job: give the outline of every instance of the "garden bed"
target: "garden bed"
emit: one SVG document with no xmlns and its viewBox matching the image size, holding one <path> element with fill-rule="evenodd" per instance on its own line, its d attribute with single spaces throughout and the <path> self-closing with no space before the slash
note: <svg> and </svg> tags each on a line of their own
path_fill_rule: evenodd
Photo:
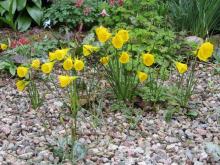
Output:
<svg viewBox="0 0 220 165">
<path fill-rule="evenodd" d="M 170 123 L 164 122 L 164 113 L 166 109 L 160 109 L 158 113 L 139 110 L 139 114 L 132 117 L 138 121 L 136 125 L 132 126 L 125 114 L 121 112 L 112 112 L 110 108 L 100 111 L 98 122 L 85 110 L 81 110 L 79 116 L 79 125 L 78 130 L 80 143 L 85 144 L 87 152 L 87 156 L 77 164 L 138 164 L 142 165 L 147 164 L 179 164 L 183 163 L 192 164 L 217 164 L 219 161 L 219 148 L 214 145 L 220 144 L 220 129 L 219 125 L 220 115 L 220 101 L 219 88 L 220 80 L 218 75 L 215 75 L 211 66 L 206 70 L 202 70 L 202 64 L 196 73 L 199 81 L 198 85 L 190 103 L 191 108 L 199 113 L 198 117 L 194 120 L 180 114 L 174 117 Z M 64 113 L 60 99 L 53 96 L 57 94 L 48 93 L 42 107 L 36 111 L 29 107 L 29 101 L 25 93 L 18 93 L 16 89 L 13 81 L 4 77 L 2 87 L 0 88 L 1 98 L 0 104 L 1 110 L 0 119 L 1 123 L 1 141 L 0 162 L 5 162 L 2 164 L 56 164 L 59 159 L 55 155 L 59 153 L 53 152 L 52 148 L 47 146 L 56 146 L 58 138 L 63 139 L 65 132 L 59 117 L 60 113 Z M 68 129 L 68 118 L 65 118 L 65 124 Z M 104 104 L 109 104 L 107 99 Z M 44 124 L 48 125 L 47 130 Z"/>
</svg>

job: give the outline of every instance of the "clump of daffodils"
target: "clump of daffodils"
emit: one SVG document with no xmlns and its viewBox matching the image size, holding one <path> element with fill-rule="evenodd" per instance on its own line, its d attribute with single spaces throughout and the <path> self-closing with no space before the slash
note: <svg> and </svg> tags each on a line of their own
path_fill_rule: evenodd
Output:
<svg viewBox="0 0 220 165">
<path fill-rule="evenodd" d="M 155 56 L 149 52 L 144 52 L 138 55 L 134 55 L 127 49 L 130 41 L 129 31 L 125 29 L 120 29 L 114 34 L 110 32 L 110 30 L 102 26 L 95 28 L 95 31 L 98 41 L 103 44 L 100 48 L 90 45 L 83 45 L 83 51 L 85 56 L 90 55 L 90 53 L 95 52 L 101 56 L 99 60 L 103 67 L 104 68 L 106 77 L 115 95 L 118 99 L 125 100 L 123 101 L 132 99 L 134 93 L 132 92 L 137 88 L 139 83 L 143 84 L 147 81 L 148 77 L 147 68 L 152 66 L 155 62 Z M 132 69 L 127 69 L 131 66 Z"/>
<path fill-rule="evenodd" d="M 180 80 L 176 83 L 178 83 L 178 89 L 179 89 L 181 94 L 180 99 L 180 104 L 182 107 L 186 107 L 190 98 L 192 95 L 197 82 L 195 76 L 195 70 L 197 66 L 197 61 L 198 59 L 203 62 L 207 62 L 210 57 L 212 56 L 214 49 L 214 45 L 209 42 L 204 42 L 206 43 L 201 44 L 197 50 L 195 54 L 197 56 L 195 56 L 188 74 L 186 74 L 189 68 L 187 64 L 180 62 L 175 62 L 176 68 L 178 72 L 180 75 Z M 185 83 L 184 81 L 185 79 Z"/>
</svg>

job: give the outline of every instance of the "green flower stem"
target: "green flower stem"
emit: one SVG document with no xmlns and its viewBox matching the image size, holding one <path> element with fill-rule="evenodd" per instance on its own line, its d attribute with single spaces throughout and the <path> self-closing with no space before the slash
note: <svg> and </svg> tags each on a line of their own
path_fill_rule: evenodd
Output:
<svg viewBox="0 0 220 165">
<path fill-rule="evenodd" d="M 183 96 L 182 102 L 182 106 L 185 107 L 187 106 L 189 99 L 191 96 L 194 89 L 195 84 L 196 86 L 195 79 L 195 70 L 197 62 L 197 58 L 195 57 L 192 64 L 192 68 L 189 74 L 189 78 L 188 76 L 186 87 L 185 92 Z"/>
<path fill-rule="evenodd" d="M 71 111 L 72 117 L 74 121 L 71 129 L 72 140 L 72 144 L 74 144 L 77 139 L 77 117 L 79 105 L 78 100 L 77 85 L 77 81 L 73 81 L 71 86 L 70 87 L 70 101 Z M 74 71 L 72 71 L 72 75 L 74 75 Z"/>
</svg>

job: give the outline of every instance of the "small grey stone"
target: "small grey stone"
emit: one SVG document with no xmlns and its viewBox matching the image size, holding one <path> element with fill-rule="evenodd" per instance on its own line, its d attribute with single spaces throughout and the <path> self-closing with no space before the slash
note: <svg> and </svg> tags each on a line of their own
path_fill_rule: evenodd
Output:
<svg viewBox="0 0 220 165">
<path fill-rule="evenodd" d="M 194 161 L 194 163 L 193 161 L 194 165 L 204 165 L 204 163 L 199 161 Z"/>
<path fill-rule="evenodd" d="M 179 139 L 174 137 L 166 137 L 165 140 L 170 143 L 175 143 L 179 142 Z"/>
<path fill-rule="evenodd" d="M 7 135 L 9 135 L 11 131 L 9 126 L 5 125 L 6 126 L 3 126 L 0 128 L 2 132 L 6 134 Z"/>
<path fill-rule="evenodd" d="M 135 147 L 135 152 L 138 153 L 143 154 L 144 152 L 144 151 L 141 147 L 137 147 L 136 149 Z"/>
<path fill-rule="evenodd" d="M 33 153 L 31 152 L 27 153 L 26 153 L 19 156 L 19 158 L 23 159 L 27 159 L 26 160 L 31 158 L 33 155 Z"/>
<path fill-rule="evenodd" d="M 177 146 L 175 145 L 177 144 L 169 144 L 171 145 L 167 145 L 166 149 L 168 150 L 172 150 L 175 151 Z"/>
<path fill-rule="evenodd" d="M 55 101 L 57 102 L 54 102 L 54 105 L 58 107 L 62 107 L 63 105 L 63 103 L 59 101 Z"/>
<path fill-rule="evenodd" d="M 200 155 L 200 161 L 202 161 L 208 158 L 208 156 L 206 152 L 202 152 Z"/>
<path fill-rule="evenodd" d="M 199 37 L 195 36 L 188 36 L 187 38 L 186 36 L 186 41 L 195 43 L 195 44 L 199 45 L 203 43 L 203 39 Z"/>
<path fill-rule="evenodd" d="M 110 150 L 114 150 L 118 149 L 118 146 L 113 144 L 110 144 L 108 148 Z"/>
<path fill-rule="evenodd" d="M 8 150 L 12 150 L 15 151 L 16 149 L 15 145 L 12 143 L 11 142 L 8 146 Z"/>
</svg>

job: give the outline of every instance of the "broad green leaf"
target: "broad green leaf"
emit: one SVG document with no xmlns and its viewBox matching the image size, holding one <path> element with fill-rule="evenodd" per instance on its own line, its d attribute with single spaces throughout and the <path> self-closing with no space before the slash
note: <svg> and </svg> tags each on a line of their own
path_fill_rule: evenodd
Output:
<svg viewBox="0 0 220 165">
<path fill-rule="evenodd" d="M 11 0 L 11 2 L 9 12 L 12 16 L 14 16 L 17 6 L 17 0 Z"/>
<path fill-rule="evenodd" d="M 42 4 L 42 1 L 40 0 L 32 0 L 38 8 L 41 8 Z"/>
<path fill-rule="evenodd" d="M 31 21 L 31 19 L 27 14 L 23 13 L 21 13 L 18 17 L 16 21 L 17 25 L 17 29 L 22 32 L 25 31 L 30 27 L 32 19 Z"/>
<path fill-rule="evenodd" d="M 87 151 L 84 145 L 78 142 L 75 142 L 72 147 L 72 155 L 74 158 L 74 160 L 78 161 L 79 160 L 83 160 L 81 159 L 85 158 Z"/>
<path fill-rule="evenodd" d="M 0 6 L 6 10 L 9 11 L 11 2 L 11 0 L 6 0 L 4 1 L 0 1 Z"/>
<path fill-rule="evenodd" d="M 3 69 L 10 67 L 10 64 L 7 62 L 3 61 L 1 62 L 0 63 L 0 70 Z"/>
<path fill-rule="evenodd" d="M 26 8 L 29 14 L 34 21 L 39 25 L 41 24 L 41 20 L 43 15 L 43 11 L 39 8 L 35 6 L 32 7 L 26 6 Z"/>
<path fill-rule="evenodd" d="M 13 65 L 11 65 L 9 69 L 10 74 L 14 76 L 16 73 L 16 67 Z"/>
<path fill-rule="evenodd" d="M 206 148 L 205 148 L 207 152 L 208 153 L 213 156 L 213 157 L 215 161 L 219 161 L 220 159 L 220 145 L 218 144 L 213 143 L 211 142 L 207 142 L 206 144 Z"/>
<path fill-rule="evenodd" d="M 198 111 L 197 113 L 194 109 L 193 111 L 189 111 L 187 114 L 187 116 L 189 116 L 191 118 L 196 118 L 198 115 Z"/>
<path fill-rule="evenodd" d="M 17 0 L 17 10 L 20 11 L 24 9 L 26 5 L 27 1 L 28 0 Z"/>
<path fill-rule="evenodd" d="M 0 16 L 2 16 L 6 11 L 4 8 L 3 9 L 1 5 L 0 8 Z"/>
</svg>

